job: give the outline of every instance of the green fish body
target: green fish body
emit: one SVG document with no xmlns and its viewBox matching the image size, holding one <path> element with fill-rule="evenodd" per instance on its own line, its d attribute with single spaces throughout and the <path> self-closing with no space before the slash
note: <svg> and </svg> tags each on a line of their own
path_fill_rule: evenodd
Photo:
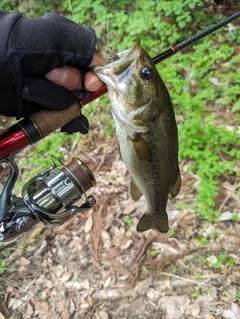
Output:
<svg viewBox="0 0 240 319">
<path fill-rule="evenodd" d="M 181 185 L 181 180 L 178 162 L 178 135 L 174 112 L 170 97 L 168 91 L 161 78 L 151 58 L 142 48 L 139 42 L 135 46 L 118 54 L 119 60 L 113 62 L 104 66 L 93 68 L 94 73 L 106 83 L 111 101 L 112 113 L 115 123 L 121 157 L 131 175 L 131 182 L 130 191 L 132 198 L 136 201 L 144 194 L 147 204 L 147 210 L 142 216 L 137 226 L 137 231 L 144 231 L 152 228 L 164 233 L 169 229 L 166 209 L 169 192 L 174 197 L 179 193 Z"/>
</svg>

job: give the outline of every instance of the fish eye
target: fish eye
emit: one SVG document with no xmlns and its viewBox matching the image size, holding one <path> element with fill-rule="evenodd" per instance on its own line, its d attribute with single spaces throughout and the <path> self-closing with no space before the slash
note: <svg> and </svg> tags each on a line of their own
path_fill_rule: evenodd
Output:
<svg viewBox="0 0 240 319">
<path fill-rule="evenodd" d="M 143 68 L 141 71 L 141 76 L 144 81 L 148 82 L 152 80 L 152 69 L 150 68 Z"/>
</svg>

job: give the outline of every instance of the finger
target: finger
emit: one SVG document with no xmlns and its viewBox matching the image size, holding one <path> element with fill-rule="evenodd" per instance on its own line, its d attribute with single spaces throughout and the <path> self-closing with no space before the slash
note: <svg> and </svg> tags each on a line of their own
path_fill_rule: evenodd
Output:
<svg viewBox="0 0 240 319">
<path fill-rule="evenodd" d="M 91 92 L 96 90 L 102 87 L 104 84 L 93 72 L 89 71 L 85 74 L 85 86 L 87 90 Z"/>
<path fill-rule="evenodd" d="M 69 90 L 74 90 L 78 91 L 82 90 L 81 79 L 81 75 L 79 71 L 76 68 L 68 66 L 64 66 L 64 67 L 54 69 L 45 75 L 46 78 L 54 83 L 59 85 Z"/>
</svg>

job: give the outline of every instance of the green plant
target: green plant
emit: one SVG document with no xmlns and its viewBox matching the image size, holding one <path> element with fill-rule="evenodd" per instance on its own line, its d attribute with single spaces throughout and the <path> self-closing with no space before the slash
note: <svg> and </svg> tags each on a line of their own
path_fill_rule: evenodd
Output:
<svg viewBox="0 0 240 319">
<path fill-rule="evenodd" d="M 238 215 L 238 213 L 232 215 L 232 220 L 235 222 L 237 222 L 239 218 Z"/>
<path fill-rule="evenodd" d="M 201 245 L 206 245 L 208 242 L 207 238 L 203 237 L 204 236 L 199 236 L 198 241 L 199 241 Z"/>
<path fill-rule="evenodd" d="M 0 275 L 1 275 L 6 272 L 10 272 L 17 271 L 16 269 L 11 268 L 7 265 L 6 260 L 5 258 L 6 254 L 2 254 L 2 253 L 1 251 L 0 262 Z"/>
<path fill-rule="evenodd" d="M 1 10 L 10 11 L 16 10 L 17 6 L 17 1 L 7 0 L 2 0 L 0 4 L 0 8 Z"/>
<path fill-rule="evenodd" d="M 231 256 L 230 256 L 227 263 L 227 266 L 233 266 L 235 263 L 234 258 Z"/>
<path fill-rule="evenodd" d="M 3 274 L 6 269 L 5 267 L 6 263 L 6 261 L 4 260 L 2 260 L 0 266 L 0 275 Z"/>
<path fill-rule="evenodd" d="M 174 274 L 178 273 L 177 272 L 177 268 L 175 267 L 173 267 L 172 272 Z"/>
<path fill-rule="evenodd" d="M 200 264 L 205 260 L 205 257 L 204 256 L 200 256 L 199 258 L 198 256 L 197 263 Z"/>
<path fill-rule="evenodd" d="M 219 176 L 225 176 L 236 173 L 236 161 L 240 159 L 240 153 L 238 149 L 240 141 L 237 131 L 231 131 L 226 128 L 224 121 L 218 124 L 214 112 L 209 112 L 208 108 L 216 105 L 215 110 L 229 108 L 236 113 L 239 109 L 239 66 L 240 60 L 239 56 L 234 57 L 234 49 L 230 42 L 226 43 L 223 30 L 219 30 L 214 35 L 197 42 L 190 53 L 179 54 L 173 58 L 165 61 L 157 67 L 165 82 L 171 87 L 170 92 L 175 109 L 176 115 L 182 117 L 183 121 L 178 122 L 179 134 L 179 157 L 180 161 L 186 158 L 192 161 L 192 166 L 188 169 L 195 174 L 199 180 L 196 199 L 191 207 L 192 211 L 197 211 L 200 217 L 205 218 L 210 222 L 216 221 L 220 213 L 215 203 L 219 188 Z M 185 2 L 169 0 L 159 2 L 142 0 L 136 1 L 109 1 L 108 6 L 104 5 L 104 0 L 98 0 L 91 6 L 72 0 L 67 0 L 62 3 L 69 17 L 89 27 L 96 27 L 97 35 L 106 46 L 109 42 L 118 52 L 132 45 L 139 38 L 143 47 L 153 56 L 174 43 L 178 42 L 218 21 L 217 15 L 206 17 L 201 8 L 204 2 L 197 0 Z M 185 79 L 182 75 L 183 69 L 188 75 Z M 228 65 L 227 76 L 225 69 L 226 63 Z M 148 20 L 144 17 L 147 9 Z M 112 135 L 112 130 L 107 129 L 108 133 Z M 234 34 L 230 34 L 230 38 L 234 38 Z M 107 26 L 109 30 L 109 39 L 107 32 Z M 224 155 L 228 158 L 223 160 Z M 109 116 L 110 112 L 105 115 Z"/>
<path fill-rule="evenodd" d="M 239 44 L 239 26 L 234 30 L 222 29 L 196 43 L 184 51 L 164 61 L 156 67 L 169 89 L 178 121 L 179 141 L 179 161 L 186 159 L 192 163 L 188 170 L 197 177 L 196 197 L 190 208 L 211 223 L 217 221 L 220 213 L 215 200 L 219 192 L 219 178 L 227 178 L 228 175 L 239 176 L 238 163 L 240 159 L 240 138 L 237 129 L 231 130 L 227 127 L 225 119 L 215 115 L 219 112 L 235 114 L 233 123 L 238 123 L 240 119 L 239 111 L 240 55 L 236 53 L 232 43 Z M 143 47 L 151 56 L 155 56 L 174 44 L 186 39 L 223 18 L 217 14 L 206 14 L 202 9 L 205 1 L 197 0 L 188 0 L 184 1 L 174 0 L 159 1 L 155 0 L 128 0 L 114 1 L 96 0 L 92 2 L 73 0 L 59 0 L 22 1 L 20 6 L 19 1 L 3 0 L 0 5 L 1 10 L 19 10 L 30 16 L 39 16 L 48 11 L 56 10 L 64 15 L 88 28 L 95 28 L 100 45 L 106 45 L 110 44 L 118 51 L 124 50 L 134 44 L 136 40 L 140 40 Z M 92 103 L 84 108 L 85 115 L 99 126 L 102 134 L 107 137 L 114 134 L 109 101 L 108 97 L 103 97 L 98 101 Z M 53 140 L 44 142 L 37 147 L 36 155 L 29 153 L 29 162 L 45 167 L 51 164 L 47 159 L 46 153 L 53 153 L 63 159 L 64 155 L 59 150 L 60 146 L 65 144 L 65 137 L 60 141 L 55 134 Z M 179 203 L 179 210 L 185 207 Z"/>
<path fill-rule="evenodd" d="M 142 269 L 143 272 L 147 272 L 148 270 L 146 265 L 143 265 L 141 269 Z"/>
<path fill-rule="evenodd" d="M 31 0 L 26 1 L 10 0 L 2 0 L 0 4 L 0 10 L 11 11 L 18 11 L 25 15 L 27 15 L 31 17 L 39 17 L 50 11 L 56 11 L 58 7 L 62 4 L 60 0 L 37 0 L 39 1 Z"/>
<path fill-rule="evenodd" d="M 156 258 L 158 254 L 159 253 L 153 250 L 149 252 L 151 253 L 150 254 L 152 258 Z"/>
<path fill-rule="evenodd" d="M 174 236 L 175 232 L 174 229 L 169 229 L 168 234 L 170 237 Z"/>
<path fill-rule="evenodd" d="M 226 259 L 227 258 L 227 254 L 220 254 L 217 256 L 217 260 L 214 262 L 209 262 L 208 265 L 213 268 L 216 269 L 218 269 L 223 263 Z"/>
<path fill-rule="evenodd" d="M 185 208 L 185 207 L 184 203 L 179 202 L 178 204 L 177 202 L 177 207 L 178 209 L 183 211 Z"/>
<path fill-rule="evenodd" d="M 52 155 L 63 161 L 66 155 L 67 156 L 71 148 L 71 146 L 74 141 L 79 142 L 80 140 L 80 134 L 66 135 L 68 134 L 60 133 L 53 134 L 38 142 L 34 151 L 30 152 L 26 158 L 22 159 L 21 164 L 24 167 L 31 165 L 32 167 L 31 172 L 27 171 L 28 172 L 23 172 L 23 175 L 27 175 L 28 179 L 33 177 L 44 169 L 46 169 L 51 165 L 52 161 L 51 155 Z"/>
<path fill-rule="evenodd" d="M 196 298 L 199 297 L 202 293 L 199 291 L 192 293 L 192 297 Z"/>
<path fill-rule="evenodd" d="M 191 293 L 192 297 L 197 298 L 202 295 L 205 291 L 203 289 L 199 289 L 199 290 L 195 292 L 192 294 Z"/>
<path fill-rule="evenodd" d="M 233 113 L 239 111 L 240 109 L 240 101 L 238 101 L 234 103 L 232 110 Z"/>
<path fill-rule="evenodd" d="M 217 231 L 213 231 L 211 234 L 211 235 L 213 238 L 217 238 L 218 236 L 218 232 Z"/>
<path fill-rule="evenodd" d="M 133 223 L 130 217 L 129 216 L 125 216 L 124 219 L 123 219 L 126 224 L 130 227 L 134 226 L 133 225 Z"/>
</svg>

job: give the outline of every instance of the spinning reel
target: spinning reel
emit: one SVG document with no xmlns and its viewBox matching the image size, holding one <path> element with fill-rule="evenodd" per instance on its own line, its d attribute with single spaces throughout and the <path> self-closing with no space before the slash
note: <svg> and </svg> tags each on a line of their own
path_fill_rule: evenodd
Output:
<svg viewBox="0 0 240 319">
<path fill-rule="evenodd" d="M 95 198 L 91 195 L 86 197 L 85 192 L 96 184 L 94 176 L 88 167 L 77 158 L 73 158 L 71 162 L 66 166 L 54 157 L 51 167 L 35 177 L 23 186 L 22 194 L 22 198 L 13 195 L 12 191 L 18 176 L 18 168 L 13 159 L 13 154 L 30 144 L 33 144 L 77 117 L 81 115 L 81 107 L 89 103 L 107 92 L 106 86 L 104 86 L 80 102 L 74 103 L 70 108 L 62 110 L 42 110 L 36 113 L 31 114 L 27 119 L 22 120 L 8 129 L 4 132 L 0 134 L 0 164 L 6 162 L 10 169 L 10 175 L 0 197 L 0 241 L 10 240 L 31 229 L 40 221 L 47 222 L 53 225 L 60 225 L 64 223 L 77 213 L 90 209 L 95 203 Z M 224 26 L 240 17 L 240 11 L 221 21 L 205 30 L 174 46 L 153 58 L 153 62 L 157 64 Z M 85 194 L 86 202 L 79 207 L 72 205 Z"/>
<path fill-rule="evenodd" d="M 92 195 L 86 196 L 86 191 L 97 184 L 94 176 L 90 169 L 78 158 L 72 158 L 71 162 L 65 165 L 58 159 L 52 155 L 52 164 L 49 168 L 33 178 L 22 187 L 22 197 L 18 197 L 12 194 L 13 189 L 19 174 L 19 170 L 13 158 L 13 154 L 0 161 L 0 164 L 5 162 L 11 170 L 6 183 L 0 196 L 0 242 L 11 240 L 32 229 L 38 222 L 45 222 L 54 225 L 60 225 L 66 222 L 73 217 L 76 213 L 86 211 L 93 207 L 96 201 Z M 72 205 L 78 200 L 85 196 L 85 202 L 80 206 Z"/>
</svg>

